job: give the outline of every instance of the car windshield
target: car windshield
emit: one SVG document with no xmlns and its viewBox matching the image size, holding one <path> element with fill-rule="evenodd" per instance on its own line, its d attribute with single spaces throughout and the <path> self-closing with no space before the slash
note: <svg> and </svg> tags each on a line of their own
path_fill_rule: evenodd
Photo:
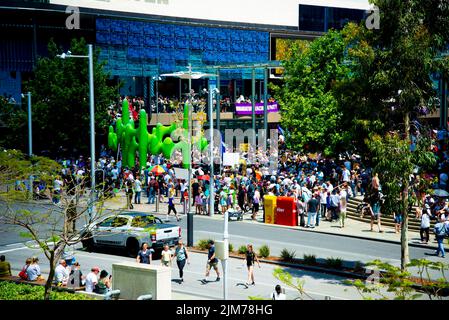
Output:
<svg viewBox="0 0 449 320">
<path fill-rule="evenodd" d="M 153 216 L 137 216 L 133 218 L 131 225 L 131 227 L 143 228 L 147 228 L 157 223 L 161 223 L 160 219 Z"/>
</svg>

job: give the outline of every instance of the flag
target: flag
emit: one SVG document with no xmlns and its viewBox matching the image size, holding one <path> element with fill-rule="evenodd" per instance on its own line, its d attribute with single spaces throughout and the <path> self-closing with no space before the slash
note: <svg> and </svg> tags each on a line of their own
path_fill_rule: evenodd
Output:
<svg viewBox="0 0 449 320">
<path fill-rule="evenodd" d="M 278 125 L 278 131 L 279 131 L 281 135 L 285 136 L 285 132 L 284 131 L 281 127 L 282 126 Z"/>
</svg>

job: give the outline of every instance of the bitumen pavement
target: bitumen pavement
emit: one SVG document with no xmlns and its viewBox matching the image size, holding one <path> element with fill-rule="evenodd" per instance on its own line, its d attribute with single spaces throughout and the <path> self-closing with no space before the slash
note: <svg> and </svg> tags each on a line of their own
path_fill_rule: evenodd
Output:
<svg viewBox="0 0 449 320">
<path fill-rule="evenodd" d="M 311 232 L 335 235 L 345 237 L 399 244 L 401 240 L 401 234 L 395 232 L 394 228 L 386 226 L 381 226 L 382 233 L 378 231 L 376 222 L 373 227 L 374 231 L 370 231 L 370 224 L 348 218 L 346 220 L 344 228 L 341 228 L 339 222 L 329 222 L 321 219 L 319 226 L 312 229 L 299 226 L 287 226 L 264 223 L 262 208 L 257 215 L 256 220 L 253 221 L 250 214 L 245 214 L 243 220 L 238 223 L 261 224 L 282 230 L 284 228 L 299 230 L 306 232 Z M 147 204 L 147 198 L 143 194 L 141 204 L 133 204 L 134 207 L 133 211 L 140 212 L 146 212 L 158 215 L 162 218 L 167 217 L 168 207 L 168 202 L 166 197 L 159 205 L 159 211 L 156 211 L 156 204 Z M 431 232 L 429 244 L 420 243 L 420 233 L 412 231 L 408 231 L 409 245 L 411 246 L 435 250 L 437 249 L 437 244 Z M 124 193 L 118 193 L 113 199 L 107 200 L 104 204 L 106 208 L 113 210 L 126 210 L 126 198 Z M 223 220 L 223 215 L 216 214 L 211 217 L 207 215 L 195 215 L 199 218 L 218 220 Z M 180 198 L 175 198 L 175 206 L 179 214 L 183 214 L 183 205 L 180 204 Z M 445 248 L 449 249 L 449 241 L 445 241 Z M 192 207 L 193 212 L 196 209 Z"/>
</svg>

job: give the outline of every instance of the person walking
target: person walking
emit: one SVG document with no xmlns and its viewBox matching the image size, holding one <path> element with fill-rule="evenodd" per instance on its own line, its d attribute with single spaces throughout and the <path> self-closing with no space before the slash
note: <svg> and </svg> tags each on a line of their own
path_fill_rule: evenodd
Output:
<svg viewBox="0 0 449 320">
<path fill-rule="evenodd" d="M 315 228 L 316 221 L 316 217 L 319 209 L 319 201 L 317 200 L 317 196 L 318 195 L 314 194 L 308 203 L 308 217 L 307 226 L 305 227 L 313 228 L 311 229 Z"/>
<path fill-rule="evenodd" d="M 174 199 L 176 192 L 176 191 L 173 184 L 169 190 L 168 206 L 167 221 L 171 211 L 173 211 L 178 222 L 179 221 L 180 221 L 177 211 L 175 207 Z"/>
<path fill-rule="evenodd" d="M 177 267 L 178 265 L 180 281 L 184 282 L 183 276 L 184 274 L 183 270 L 185 266 L 186 262 L 188 263 L 186 264 L 190 264 L 188 256 L 187 247 L 186 249 L 182 241 L 180 240 L 173 256 L 172 259 L 176 259 Z"/>
<path fill-rule="evenodd" d="M 434 255 L 439 256 L 440 252 L 443 259 L 445 257 L 444 240 L 447 234 L 448 234 L 448 230 L 445 223 L 446 219 L 442 216 L 440 216 L 440 222 L 435 225 L 434 227 L 434 231 L 438 245 L 438 248 Z"/>
<path fill-rule="evenodd" d="M 142 242 L 141 250 L 139 251 L 136 259 L 138 263 L 151 264 L 152 260 L 152 249 L 149 249 L 148 247 L 148 243 L 144 242 L 143 244 Z"/>
<path fill-rule="evenodd" d="M 134 182 L 135 192 L 135 204 L 141 204 L 141 200 L 142 184 L 139 174 L 138 176 L 137 174 L 136 179 Z"/>
<path fill-rule="evenodd" d="M 430 238 L 429 233 L 430 229 L 430 225 L 431 213 L 430 206 L 426 203 L 423 209 L 419 214 L 418 218 L 420 218 L 421 222 L 420 231 L 421 243 L 427 244 Z"/>
<path fill-rule="evenodd" d="M 125 190 L 127 201 L 127 209 L 132 209 L 134 208 L 132 203 L 133 193 L 133 188 L 132 181 L 129 179 L 127 179 L 125 183 Z"/>
<path fill-rule="evenodd" d="M 220 281 L 220 274 L 218 268 L 218 259 L 216 258 L 214 241 L 210 240 L 208 244 L 209 248 L 208 253 L 208 259 L 206 267 L 206 272 L 204 280 L 204 282 L 207 282 L 207 278 L 210 274 L 210 270 L 212 267 L 215 271 L 217 275 L 216 281 Z"/>
<path fill-rule="evenodd" d="M 246 263 L 248 270 L 248 280 L 246 283 L 247 286 L 251 285 L 255 285 L 254 276 L 254 266 L 256 261 L 258 264 L 259 269 L 260 267 L 260 263 L 253 249 L 253 245 L 248 243 L 247 247 L 246 256 Z"/>
<path fill-rule="evenodd" d="M 172 265 L 172 260 L 173 254 L 168 245 L 164 245 L 163 251 L 161 253 L 161 264 L 162 266 L 171 267 Z"/>
<path fill-rule="evenodd" d="M 253 209 L 252 220 L 256 220 L 258 212 L 259 212 L 260 197 L 260 193 L 257 187 L 255 187 L 255 189 L 253 199 Z"/>
<path fill-rule="evenodd" d="M 340 210 L 339 214 L 340 228 L 344 228 L 345 226 L 345 221 L 347 214 L 347 193 L 345 189 L 342 189 L 340 192 Z"/>
</svg>

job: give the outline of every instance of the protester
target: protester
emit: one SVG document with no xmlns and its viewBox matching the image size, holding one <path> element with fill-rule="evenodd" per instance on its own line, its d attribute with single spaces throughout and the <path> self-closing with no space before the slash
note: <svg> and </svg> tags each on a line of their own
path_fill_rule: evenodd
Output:
<svg viewBox="0 0 449 320">
<path fill-rule="evenodd" d="M 38 265 L 39 260 L 37 257 L 33 257 L 29 266 L 26 271 L 27 273 L 28 279 L 26 280 L 33 281 L 38 281 L 43 279 L 42 275 L 41 274 L 41 270 L 39 264 Z"/>
<path fill-rule="evenodd" d="M 11 267 L 10 264 L 6 259 L 4 255 L 1 255 L 0 258 L 0 277 L 10 276 L 12 275 L 11 271 Z"/>
<path fill-rule="evenodd" d="M 59 262 L 59 263 L 55 270 L 54 278 L 54 282 L 59 286 L 66 286 L 69 278 L 69 272 L 67 268 L 67 264 L 65 260 L 63 259 L 62 258 Z"/>
<path fill-rule="evenodd" d="M 308 214 L 307 212 L 308 217 L 307 222 L 307 226 L 305 227 L 311 228 L 315 228 L 316 221 L 316 217 L 318 213 L 319 207 L 319 201 L 317 200 L 317 196 L 316 194 L 312 196 L 308 203 Z"/>
<path fill-rule="evenodd" d="M 448 233 L 448 230 L 446 226 L 446 220 L 444 217 L 440 217 L 440 219 L 438 223 L 434 226 L 434 231 L 438 245 L 437 252 L 436 250 L 435 254 L 437 257 L 441 253 L 442 258 L 445 258 L 445 255 L 444 240 Z"/>
<path fill-rule="evenodd" d="M 100 277 L 97 283 L 95 284 L 93 292 L 99 294 L 105 294 L 111 290 L 111 277 L 106 270 L 102 270 L 100 273 Z"/>
<path fill-rule="evenodd" d="M 97 283 L 98 283 L 98 275 L 100 272 L 100 268 L 98 267 L 94 267 L 90 270 L 92 271 L 86 276 L 85 287 L 85 291 L 88 292 L 93 292 Z"/>
</svg>

